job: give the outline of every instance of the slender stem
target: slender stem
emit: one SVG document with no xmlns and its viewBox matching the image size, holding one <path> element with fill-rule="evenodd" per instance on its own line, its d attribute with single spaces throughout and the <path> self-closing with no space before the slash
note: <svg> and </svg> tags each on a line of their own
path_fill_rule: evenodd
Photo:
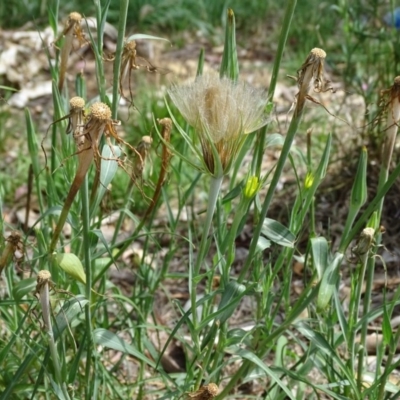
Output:
<svg viewBox="0 0 400 400">
<path fill-rule="evenodd" d="M 95 0 L 96 17 L 97 31 L 97 42 L 95 50 L 94 48 L 94 53 L 96 61 L 96 74 L 98 85 L 98 89 L 100 94 L 100 98 L 102 102 L 106 102 L 106 89 L 105 91 L 106 84 L 104 71 L 103 58 L 103 36 L 104 32 L 100 30 L 102 19 L 102 12 L 101 3 L 99 0 Z"/>
<path fill-rule="evenodd" d="M 273 98 L 280 68 L 281 61 L 288 36 L 289 31 L 297 1 L 298 0 L 291 0 L 287 1 L 287 5 L 280 35 L 279 40 L 277 51 L 275 55 L 275 60 L 274 64 L 271 78 L 268 91 L 268 102 L 271 102 Z M 262 163 L 264 152 L 264 148 L 267 129 L 266 125 L 260 132 L 257 139 L 256 146 L 257 151 L 256 160 L 257 163 L 255 175 L 260 177 L 261 173 Z"/>
<path fill-rule="evenodd" d="M 113 76 L 113 86 L 112 109 L 112 118 L 117 119 L 117 111 L 119 100 L 119 96 L 118 92 L 120 75 L 121 59 L 122 52 L 124 43 L 126 22 L 129 3 L 129 0 L 120 0 L 119 22 L 118 27 L 118 33 L 117 46 L 115 56 Z"/>
<path fill-rule="evenodd" d="M 271 182 L 259 217 L 259 220 L 255 228 L 249 251 L 249 255 L 237 281 L 242 282 L 251 264 L 253 258 L 250 256 L 256 252 L 257 243 L 261 233 L 262 226 L 270 205 L 284 167 L 291 148 L 292 143 L 300 123 L 304 108 L 303 107 L 295 110 L 295 114 L 292 118 L 284 144 Z"/>
<path fill-rule="evenodd" d="M 223 176 L 219 177 L 212 177 L 210 184 L 210 192 L 209 194 L 207 210 L 205 222 L 196 262 L 192 271 L 190 282 L 190 290 L 193 324 L 196 330 L 197 315 L 196 310 L 197 280 L 200 273 L 201 266 L 206 254 L 208 240 L 208 236 L 210 229 L 218 196 L 221 187 Z"/>
<path fill-rule="evenodd" d="M 42 308 L 42 313 L 45 327 L 46 327 L 48 342 L 53 364 L 55 375 L 56 380 L 61 389 L 65 399 L 69 400 L 70 398 L 65 383 L 62 379 L 60 363 L 57 350 L 56 344 L 54 338 L 54 333 L 52 328 L 50 306 L 49 283 L 50 282 L 46 282 L 40 290 L 40 301 Z"/>
<path fill-rule="evenodd" d="M 91 301 L 92 285 L 91 260 L 90 245 L 90 217 L 89 200 L 88 181 L 86 176 L 80 190 L 81 194 L 82 210 L 83 241 L 84 260 L 86 279 L 86 298 L 89 300 L 85 307 L 86 331 L 87 336 L 86 361 L 86 368 L 85 372 L 86 384 L 86 400 L 91 400 L 91 395 L 92 382 L 91 375 L 95 376 L 95 371 L 91 371 L 92 345 L 93 347 L 92 334 Z"/>
<path fill-rule="evenodd" d="M 349 323 L 349 332 L 350 336 L 348 342 L 350 347 L 349 351 L 350 357 L 350 370 L 353 371 L 354 367 L 355 353 L 354 355 L 355 343 L 356 330 L 355 328 L 358 320 L 359 312 L 359 306 L 361 301 L 361 297 L 365 274 L 368 262 L 368 251 L 360 257 L 360 268 L 358 276 L 358 280 L 357 284 L 355 301 L 352 307 L 352 315 L 349 315 L 350 320 Z M 364 366 L 363 361 L 364 351 L 363 347 L 365 343 L 361 338 L 361 342 L 359 356 L 357 382 L 358 389 L 361 391 L 363 382 L 363 370 Z M 367 320 L 363 327 L 367 328 L 368 322 Z"/>
</svg>

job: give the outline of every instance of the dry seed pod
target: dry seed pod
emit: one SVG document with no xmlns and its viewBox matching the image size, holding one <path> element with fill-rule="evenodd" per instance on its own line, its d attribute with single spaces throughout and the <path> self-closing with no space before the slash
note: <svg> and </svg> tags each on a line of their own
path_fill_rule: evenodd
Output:
<svg viewBox="0 0 400 400">
<path fill-rule="evenodd" d="M 80 97 L 77 96 L 70 99 L 70 108 L 69 121 L 66 133 L 69 134 L 72 130 L 73 135 L 78 151 L 80 151 L 84 148 L 85 140 L 84 126 L 85 122 L 85 115 L 84 113 L 85 101 Z"/>
<path fill-rule="evenodd" d="M 44 285 L 52 285 L 51 278 L 51 274 L 49 271 L 45 270 L 42 270 L 38 272 L 37 279 L 37 283 L 35 291 L 35 293 L 41 293 L 39 292 L 43 289 Z"/>
<path fill-rule="evenodd" d="M 85 38 L 82 30 L 80 25 L 82 18 L 81 14 L 75 12 L 70 13 L 68 18 L 62 35 L 65 39 L 61 51 L 60 63 L 59 78 L 58 87 L 60 92 L 62 91 L 66 73 L 68 61 L 69 56 L 72 48 L 73 42 L 73 38 L 76 37 L 79 41 L 80 45 L 87 42 Z"/>
<path fill-rule="evenodd" d="M 391 88 L 383 92 L 383 94 L 388 93 L 389 100 L 385 106 L 385 108 L 387 111 L 387 119 L 384 142 L 382 149 L 382 161 L 383 167 L 387 170 L 389 170 L 391 160 L 398 130 L 398 126 L 400 118 L 400 76 L 398 76 L 394 79 L 394 83 Z"/>
<path fill-rule="evenodd" d="M 149 61 L 144 58 L 137 55 L 137 48 L 135 40 L 125 41 L 125 42 L 122 54 L 121 61 L 119 84 L 119 91 L 121 96 L 128 101 L 133 105 L 133 97 L 131 81 L 131 74 L 132 70 L 145 69 L 149 72 L 169 73 L 169 71 L 165 69 L 154 66 Z M 128 80 L 129 95 L 130 97 L 129 99 L 125 96 L 123 88 L 125 80 Z"/>
<path fill-rule="evenodd" d="M 372 227 L 368 227 L 364 229 L 363 230 L 360 235 L 355 246 L 351 249 L 354 254 L 358 256 L 360 256 L 364 255 L 369 252 L 374 245 L 375 243 L 375 231 Z"/>
<path fill-rule="evenodd" d="M 144 168 L 148 152 L 151 147 L 151 146 L 153 139 L 149 136 L 147 136 L 147 135 L 142 137 L 142 139 L 136 148 L 136 153 L 137 157 L 134 164 L 133 169 L 133 175 L 135 179 L 140 177 L 141 179 Z"/>
<path fill-rule="evenodd" d="M 21 236 L 20 232 L 16 231 L 14 231 L 10 233 L 10 234 L 6 239 L 6 245 L 0 257 L 0 274 L 2 271 L 6 266 L 10 259 L 14 255 L 16 251 L 20 251 L 23 255 L 24 251 L 23 244 L 21 240 Z"/>
<path fill-rule="evenodd" d="M 218 386 L 214 383 L 210 383 L 207 385 L 202 386 L 199 390 L 188 394 L 188 399 L 201 400 L 209 400 L 215 398 L 217 395 L 219 390 Z"/>
</svg>

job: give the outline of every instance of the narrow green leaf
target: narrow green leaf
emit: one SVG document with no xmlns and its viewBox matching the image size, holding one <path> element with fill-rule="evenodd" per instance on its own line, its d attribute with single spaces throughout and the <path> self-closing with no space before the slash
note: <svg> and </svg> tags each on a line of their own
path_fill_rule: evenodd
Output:
<svg viewBox="0 0 400 400">
<path fill-rule="evenodd" d="M 33 293 L 35 290 L 37 282 L 37 278 L 28 278 L 22 280 L 14 285 L 13 292 L 13 298 L 17 301 L 21 300 L 23 297 L 29 293 Z"/>
<path fill-rule="evenodd" d="M 220 311 L 229 305 L 229 308 L 225 309 L 221 314 L 219 314 L 218 318 L 221 324 L 226 322 L 228 318 L 230 318 L 239 303 L 245 294 L 246 288 L 243 284 L 241 284 L 236 281 L 230 281 L 225 287 L 218 307 L 218 311 Z"/>
<path fill-rule="evenodd" d="M 274 382 L 281 387 L 281 388 L 286 394 L 289 399 L 296 400 L 296 397 L 294 396 L 289 388 L 272 369 L 271 369 L 259 358 L 253 353 L 245 349 L 241 349 L 237 348 L 238 349 L 232 349 L 232 353 L 237 355 L 243 358 L 248 360 L 257 366 Z"/>
<path fill-rule="evenodd" d="M 339 278 L 339 272 L 340 268 L 344 255 L 338 252 L 335 255 L 333 260 L 325 271 L 323 275 L 319 289 L 317 301 L 317 307 L 320 312 L 324 311 L 329 303 L 331 299 Z"/>
<path fill-rule="evenodd" d="M 155 363 L 143 355 L 143 353 L 136 349 L 133 345 L 126 343 L 123 339 L 119 337 L 114 333 L 102 328 L 94 329 L 93 336 L 93 340 L 95 344 L 100 345 L 113 350 L 119 351 L 125 354 L 129 354 L 138 359 L 144 362 L 153 368 L 155 368 Z"/>
<path fill-rule="evenodd" d="M 327 240 L 323 237 L 316 238 L 311 238 L 311 245 L 313 260 L 313 264 L 318 276 L 318 280 L 321 280 L 324 272 L 328 266 L 328 245 Z"/>
<path fill-rule="evenodd" d="M 296 239 L 293 233 L 279 222 L 275 220 L 269 218 L 265 218 L 263 224 L 261 231 L 265 236 L 273 242 L 282 246 L 292 248 L 294 247 L 295 239 Z"/>
<path fill-rule="evenodd" d="M 203 47 L 200 51 L 198 62 L 197 70 L 196 75 L 197 76 L 198 76 L 202 75 L 204 66 L 204 58 L 205 56 L 204 49 Z"/>
<path fill-rule="evenodd" d="M 128 42 L 134 40 L 146 39 L 147 40 L 156 40 L 165 41 L 169 43 L 172 43 L 168 39 L 156 36 L 144 34 L 137 33 L 130 36 L 125 40 Z"/>
<path fill-rule="evenodd" d="M 350 202 L 351 206 L 358 208 L 358 210 L 364 205 L 367 199 L 367 175 L 366 177 L 367 169 L 367 164 L 368 156 L 366 147 L 363 147 L 361 153 L 358 165 L 357 171 L 352 189 Z"/>
<path fill-rule="evenodd" d="M 54 332 L 55 340 L 57 340 L 68 326 L 76 326 L 82 322 L 75 318 L 80 314 L 84 312 L 84 308 L 88 301 L 84 296 L 76 296 L 70 300 L 65 302 L 62 307 L 57 316 L 54 326 Z M 76 323 L 73 322 L 76 321 Z"/>
<path fill-rule="evenodd" d="M 237 53 L 235 33 L 235 20 L 234 13 L 232 9 L 227 9 L 228 16 L 226 26 L 225 35 L 225 39 L 224 50 L 221 64 L 220 69 L 220 77 L 227 77 L 234 81 L 237 81 L 239 76 L 239 70 Z"/>
<path fill-rule="evenodd" d="M 106 192 L 107 192 L 109 184 L 111 183 L 118 169 L 118 164 L 117 160 L 121 154 L 121 149 L 116 145 L 111 148 L 107 145 L 104 145 L 102 151 L 100 170 L 100 184 L 97 193 L 96 199 L 94 203 L 91 208 L 91 216 L 93 217 Z"/>
<path fill-rule="evenodd" d="M 382 333 L 383 334 L 384 344 L 386 345 L 390 345 L 392 344 L 393 336 L 393 332 L 392 327 L 390 321 L 390 317 L 388 313 L 388 306 L 387 306 L 384 301 L 383 310 Z"/>
</svg>

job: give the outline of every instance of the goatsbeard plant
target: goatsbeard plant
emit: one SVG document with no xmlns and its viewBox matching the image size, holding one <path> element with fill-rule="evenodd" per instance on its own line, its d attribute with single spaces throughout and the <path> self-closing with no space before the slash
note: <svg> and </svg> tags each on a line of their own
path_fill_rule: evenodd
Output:
<svg viewBox="0 0 400 400">
<path fill-rule="evenodd" d="M 193 83 L 179 86 L 173 86 L 168 92 L 171 99 L 188 124 L 194 128 L 194 135 L 190 136 L 182 128 L 176 126 L 191 150 L 195 153 L 200 164 L 200 169 L 211 176 L 209 196 L 205 223 L 199 250 L 194 269 L 190 273 L 191 282 L 195 282 L 200 272 L 202 262 L 206 256 L 207 239 L 223 177 L 228 174 L 248 134 L 264 126 L 268 121 L 265 114 L 265 109 L 267 102 L 267 97 L 263 89 L 256 89 L 244 82 L 235 82 L 228 78 L 212 74 L 198 76 Z M 191 297 L 194 326 L 196 326 L 196 283 L 191 285 Z M 198 169 L 199 165 L 192 162 L 182 155 L 184 159 Z"/>
</svg>

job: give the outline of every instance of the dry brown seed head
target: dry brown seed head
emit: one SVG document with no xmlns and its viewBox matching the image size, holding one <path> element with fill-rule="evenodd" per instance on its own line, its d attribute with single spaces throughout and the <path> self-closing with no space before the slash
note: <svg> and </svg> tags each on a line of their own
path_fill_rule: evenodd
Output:
<svg viewBox="0 0 400 400">
<path fill-rule="evenodd" d="M 70 22 L 77 23 L 81 21 L 82 17 L 80 13 L 76 12 L 71 12 L 69 15 L 68 19 Z"/>
<path fill-rule="evenodd" d="M 41 282 L 48 281 L 51 279 L 51 273 L 47 270 L 42 270 L 38 272 L 37 279 L 38 283 L 40 280 Z"/>
<path fill-rule="evenodd" d="M 326 52 L 323 50 L 319 48 L 313 48 L 310 53 L 319 58 L 326 58 Z"/>
<path fill-rule="evenodd" d="M 136 52 L 136 42 L 133 40 L 130 41 L 125 43 L 124 50 L 126 50 L 128 52 Z"/>
<path fill-rule="evenodd" d="M 194 392 L 188 394 L 189 398 L 196 400 L 210 400 L 217 396 L 219 390 L 217 385 L 214 383 L 210 383 L 210 384 L 202 386 L 200 389 Z"/>
<path fill-rule="evenodd" d="M 150 136 L 146 135 L 147 136 L 143 136 L 142 139 L 142 140 L 144 144 L 149 146 L 151 145 L 153 140 Z"/>
<path fill-rule="evenodd" d="M 104 103 L 100 102 L 96 102 L 90 107 L 91 116 L 99 120 L 105 121 L 111 119 L 111 111 L 109 107 Z"/>
<path fill-rule="evenodd" d="M 72 110 L 83 109 L 85 105 L 85 103 L 84 99 L 78 96 L 74 96 L 76 97 L 71 98 L 69 103 Z"/>
</svg>

